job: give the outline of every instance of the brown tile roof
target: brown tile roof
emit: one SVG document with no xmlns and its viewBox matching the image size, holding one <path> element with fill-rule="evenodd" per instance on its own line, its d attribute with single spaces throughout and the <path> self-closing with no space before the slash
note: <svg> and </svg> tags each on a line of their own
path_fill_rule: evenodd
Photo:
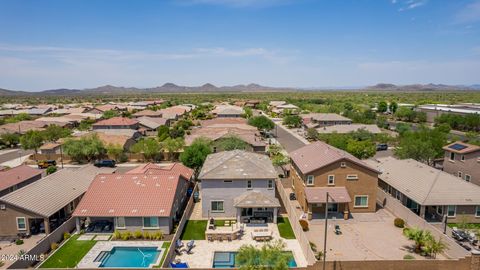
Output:
<svg viewBox="0 0 480 270">
<path fill-rule="evenodd" d="M 161 117 L 162 116 L 162 112 L 160 111 L 155 111 L 147 109 L 148 110 L 145 110 L 139 111 L 133 114 L 133 116 L 138 117 L 146 116 L 150 116 Z"/>
<path fill-rule="evenodd" d="M 362 129 L 371 133 L 377 134 L 382 133 L 382 132 L 379 127 L 375 124 L 350 124 L 348 125 L 336 125 L 321 127 L 317 129 L 318 133 L 330 134 L 331 133 L 338 133 L 343 134 L 357 131 Z M 309 126 L 309 124 L 306 125 Z"/>
<path fill-rule="evenodd" d="M 480 151 L 480 146 L 469 144 L 461 141 L 457 141 L 443 147 L 444 150 L 461 154 L 465 154 L 473 152 Z M 459 145 L 459 147 L 458 147 L 454 145 Z"/>
<path fill-rule="evenodd" d="M 5 124 L 0 126 L 0 134 L 7 133 L 22 133 L 22 134 L 30 130 L 35 130 L 40 131 L 42 130 L 49 125 L 57 125 L 62 127 L 66 125 L 66 123 L 53 121 L 42 121 L 28 120 L 24 120 L 26 121 L 22 121 L 15 123 L 11 123 Z"/>
<path fill-rule="evenodd" d="M 134 125 L 138 123 L 138 121 L 136 120 L 124 117 L 113 117 L 113 118 L 102 120 L 98 122 L 93 124 L 93 126 L 123 126 Z"/>
<path fill-rule="evenodd" d="M 343 160 L 348 160 L 361 166 L 373 171 L 377 171 L 377 170 L 350 154 L 344 151 L 329 145 L 320 141 L 318 141 L 313 143 L 306 145 L 290 153 L 290 155 L 292 160 L 300 170 L 304 174 L 306 174 L 334 163 Z"/>
<path fill-rule="evenodd" d="M 126 143 L 132 138 L 131 136 L 123 135 L 118 135 L 108 134 L 101 132 L 94 132 L 103 143 L 105 146 L 110 145 L 115 145 L 123 147 L 125 147 Z M 83 135 L 85 136 L 92 135 L 90 134 L 86 134 L 88 135 Z"/>
<path fill-rule="evenodd" d="M 247 130 L 234 127 L 218 127 L 210 126 L 208 127 L 203 127 L 192 130 L 191 134 L 186 136 L 185 139 L 186 145 L 190 145 L 196 138 L 203 137 L 207 138 L 214 141 L 225 137 L 234 136 L 238 137 L 247 143 L 253 146 L 266 146 L 265 142 L 261 140 L 260 136 L 257 135 L 257 129 L 251 130 Z"/>
<path fill-rule="evenodd" d="M 305 193 L 308 203 L 326 203 L 326 194 L 328 191 L 329 197 L 329 202 L 342 203 L 347 203 L 352 201 L 349 195 L 348 190 L 344 187 L 305 187 Z"/>
<path fill-rule="evenodd" d="M 42 171 L 34 168 L 32 168 L 26 165 L 20 165 L 20 166 L 9 169 L 8 170 L 0 171 L 0 190 L 4 190 L 10 187 L 21 183 L 36 176 L 41 175 Z"/>
<path fill-rule="evenodd" d="M 180 163 L 162 164 L 147 163 L 147 164 L 139 166 L 125 173 L 128 174 L 135 174 L 158 175 L 180 175 L 187 180 L 190 180 L 194 172 L 193 170 L 187 167 Z"/>
<path fill-rule="evenodd" d="M 316 121 L 352 121 L 352 120 L 341 115 L 333 113 L 309 113 L 311 114 L 302 115 L 300 116 L 304 119 L 312 119 Z"/>
<path fill-rule="evenodd" d="M 95 109 L 96 109 L 103 112 L 111 110 L 121 110 L 126 109 L 126 106 L 122 106 L 109 104 L 105 104 L 105 105 L 96 106 Z"/>
<path fill-rule="evenodd" d="M 73 216 L 105 217 L 122 216 L 134 216 L 138 217 L 145 216 L 164 216 L 169 217 L 172 209 L 176 191 L 180 180 L 180 175 L 130 174 L 103 174 L 97 176 L 92 183 L 73 214 Z"/>
<path fill-rule="evenodd" d="M 202 127 L 203 126 L 222 125 L 231 125 L 235 124 L 240 125 L 247 125 L 248 121 L 244 118 L 213 118 L 215 119 L 204 120 L 200 121 Z"/>
<path fill-rule="evenodd" d="M 56 143 L 48 142 L 44 144 L 38 149 L 43 150 L 50 150 L 60 146 L 60 144 Z"/>
</svg>

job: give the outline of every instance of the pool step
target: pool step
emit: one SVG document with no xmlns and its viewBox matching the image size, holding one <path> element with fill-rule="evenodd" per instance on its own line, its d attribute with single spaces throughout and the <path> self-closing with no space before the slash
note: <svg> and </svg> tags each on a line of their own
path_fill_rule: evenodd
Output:
<svg viewBox="0 0 480 270">
<path fill-rule="evenodd" d="M 95 258 L 94 262 L 102 262 L 105 258 L 106 257 L 108 256 L 110 252 L 106 251 L 101 251 L 97 257 Z"/>
</svg>

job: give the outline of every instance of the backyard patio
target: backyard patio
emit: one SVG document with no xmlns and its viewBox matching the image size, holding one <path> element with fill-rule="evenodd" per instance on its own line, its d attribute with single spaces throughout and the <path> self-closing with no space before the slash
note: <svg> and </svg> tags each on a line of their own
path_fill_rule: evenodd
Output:
<svg viewBox="0 0 480 270">
<path fill-rule="evenodd" d="M 186 262 L 190 268 L 212 268 L 214 261 L 215 252 L 223 252 L 232 253 L 237 251 L 242 245 L 251 245 L 260 247 L 268 241 L 274 241 L 280 239 L 285 243 L 285 251 L 291 251 L 296 265 L 303 268 L 307 263 L 299 244 L 294 235 L 287 217 L 279 217 L 278 224 L 271 223 L 265 224 L 241 224 L 235 223 L 231 224 L 230 221 L 220 220 L 215 220 L 215 230 L 221 233 L 219 234 L 234 232 L 238 230 L 242 231 L 238 238 L 210 238 L 211 240 L 206 240 L 208 235 L 214 230 L 208 228 L 208 220 L 188 220 L 181 237 L 182 242 L 186 245 L 189 241 L 194 240 L 194 246 L 189 254 L 187 251 L 180 247 L 173 261 Z M 262 237 L 268 234 L 268 237 Z"/>
</svg>

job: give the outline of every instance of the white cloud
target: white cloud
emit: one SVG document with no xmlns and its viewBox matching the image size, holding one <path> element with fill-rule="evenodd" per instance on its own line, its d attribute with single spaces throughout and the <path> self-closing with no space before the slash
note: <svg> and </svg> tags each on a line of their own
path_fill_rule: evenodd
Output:
<svg viewBox="0 0 480 270">
<path fill-rule="evenodd" d="M 477 0 L 472 2 L 467 5 L 462 9 L 455 14 L 455 23 L 463 24 L 464 23 L 471 23 L 480 21 L 480 0 Z"/>
<path fill-rule="evenodd" d="M 402 7 L 398 9 L 399 12 L 403 11 L 415 9 L 419 7 L 423 6 L 427 4 L 427 0 L 408 0 L 402 3 L 403 6 Z"/>
<path fill-rule="evenodd" d="M 391 0 L 392 5 L 393 4 L 396 4 L 397 2 L 397 0 Z"/>
</svg>

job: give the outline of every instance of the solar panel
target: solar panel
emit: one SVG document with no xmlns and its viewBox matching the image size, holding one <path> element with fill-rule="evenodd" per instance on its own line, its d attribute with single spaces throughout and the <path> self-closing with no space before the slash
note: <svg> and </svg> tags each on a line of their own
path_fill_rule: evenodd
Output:
<svg viewBox="0 0 480 270">
<path fill-rule="evenodd" d="M 450 146 L 449 147 L 449 148 L 459 151 L 464 149 L 468 147 L 466 146 L 461 144 L 455 143 L 457 144 L 454 144 Z"/>
</svg>

